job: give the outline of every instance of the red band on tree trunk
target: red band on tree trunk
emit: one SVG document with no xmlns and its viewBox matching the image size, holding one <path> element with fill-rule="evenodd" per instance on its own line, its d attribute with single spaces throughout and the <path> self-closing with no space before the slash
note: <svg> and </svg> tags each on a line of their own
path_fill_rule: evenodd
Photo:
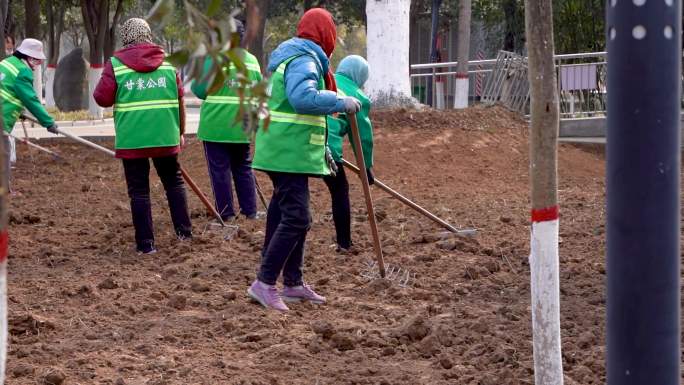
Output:
<svg viewBox="0 0 684 385">
<path fill-rule="evenodd" d="M 455 75 L 456 79 L 465 79 L 469 78 L 469 75 L 466 73 L 458 73 Z"/>
<path fill-rule="evenodd" d="M 8 253 L 8 232 L 9 231 L 5 230 L 1 232 L 0 233 L 0 262 L 4 262 L 6 260 Z"/>
<path fill-rule="evenodd" d="M 46 66 L 48 67 L 46 68 L 55 69 L 57 68 L 57 65 L 53 64 L 50 64 Z"/>
<path fill-rule="evenodd" d="M 533 209 L 531 212 L 531 216 L 532 222 L 540 222 L 556 220 L 559 218 L 559 205 L 554 206 L 540 209 Z"/>
<path fill-rule="evenodd" d="M 104 64 L 92 64 L 90 65 L 91 69 L 99 69 L 104 68 Z"/>
</svg>

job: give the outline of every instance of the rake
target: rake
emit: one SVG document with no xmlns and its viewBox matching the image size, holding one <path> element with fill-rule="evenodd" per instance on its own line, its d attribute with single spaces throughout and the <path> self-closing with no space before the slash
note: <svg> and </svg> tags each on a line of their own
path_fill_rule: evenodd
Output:
<svg viewBox="0 0 684 385">
<path fill-rule="evenodd" d="M 386 278 L 386 271 L 381 244 L 378 231 L 371 193 L 367 173 L 364 166 L 358 174 L 360 178 L 363 190 L 367 211 L 369 223 L 373 240 L 374 249 L 376 256 L 376 270 L 381 278 Z M 365 164 L 360 137 L 357 121 L 355 114 L 348 115 L 351 127 L 351 136 L 354 147 L 359 150 L 355 152 L 356 162 L 361 165 Z"/>
<path fill-rule="evenodd" d="M 179 165 L 180 171 L 183 178 L 200 200 L 209 212 L 211 212 L 217 221 L 216 226 L 220 226 L 227 231 L 223 235 L 224 240 L 231 240 L 240 227 L 233 225 L 227 225 L 223 220 L 218 212 L 194 181 L 185 170 L 182 166 Z M 56 132 L 75 141 L 109 155 L 113 157 L 115 156 L 115 152 L 107 148 L 57 128 Z M 35 122 L 35 120 L 25 116 L 21 116 L 22 120 L 30 120 Z M 205 230 L 214 225 L 210 223 L 205 228 Z"/>
<path fill-rule="evenodd" d="M 32 142 L 28 140 L 26 133 L 24 137 L 19 137 L 11 133 L 5 134 L 25 144 L 30 147 L 35 148 L 52 156 L 58 160 L 64 160 L 64 158 L 57 153 L 51 150 Z M 24 125 L 24 121 L 22 119 L 22 125 Z"/>
<path fill-rule="evenodd" d="M 403 195 L 388 186 L 376 178 L 374 180 L 374 186 L 376 186 L 409 207 L 452 232 L 459 235 L 468 236 L 472 236 L 476 234 L 477 230 L 472 228 L 458 229 L 444 220 L 438 217 L 424 208 L 407 198 Z M 342 164 L 355 173 L 359 174 L 361 170 L 355 165 L 342 158 Z"/>
</svg>

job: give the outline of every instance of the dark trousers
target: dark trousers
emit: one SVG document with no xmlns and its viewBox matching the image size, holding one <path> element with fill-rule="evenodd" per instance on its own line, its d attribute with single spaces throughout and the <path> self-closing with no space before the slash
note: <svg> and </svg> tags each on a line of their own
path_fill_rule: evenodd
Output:
<svg viewBox="0 0 684 385">
<path fill-rule="evenodd" d="M 346 249 L 351 248 L 351 219 L 350 208 L 349 187 L 344 168 L 342 163 L 337 163 L 338 173 L 334 176 L 325 176 L 324 180 L 331 194 L 333 219 L 335 227 L 337 243 L 339 247 Z"/>
<path fill-rule="evenodd" d="M 154 245 L 153 223 L 151 209 L 149 178 L 150 166 L 148 157 L 137 159 L 123 159 L 123 164 L 130 200 L 132 217 L 135 230 L 135 239 L 139 250 L 144 250 Z M 176 155 L 166 157 L 152 158 L 155 169 L 165 189 L 174 229 L 177 236 L 186 237 L 191 237 L 191 223 L 188 210 L 185 188 Z"/>
<path fill-rule="evenodd" d="M 269 172 L 268 174 L 274 186 L 274 192 L 268 208 L 265 239 L 262 255 L 261 266 L 257 277 L 261 282 L 271 285 L 275 284 L 282 271 L 283 281 L 286 286 L 299 286 L 303 283 L 302 270 L 304 247 L 307 233 L 310 229 L 311 219 L 309 208 L 309 195 L 308 176 L 303 174 Z"/>
<path fill-rule="evenodd" d="M 209 142 L 204 141 L 204 148 L 210 179 L 215 200 L 216 209 L 224 220 L 235 216 L 233 201 L 232 182 L 234 181 L 236 193 L 241 213 L 246 216 L 252 218 L 256 216 L 256 196 L 254 175 L 251 168 L 250 144 Z"/>
</svg>

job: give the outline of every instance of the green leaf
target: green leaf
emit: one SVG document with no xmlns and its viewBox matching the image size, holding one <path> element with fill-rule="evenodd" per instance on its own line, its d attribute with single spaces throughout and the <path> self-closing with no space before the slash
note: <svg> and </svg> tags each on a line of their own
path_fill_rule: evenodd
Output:
<svg viewBox="0 0 684 385">
<path fill-rule="evenodd" d="M 236 48 L 232 48 L 226 52 L 227 55 L 230 60 L 235 66 L 238 72 L 246 75 L 247 71 L 244 61 L 244 51 L 240 50 Z"/>
<path fill-rule="evenodd" d="M 152 8 L 146 17 L 146 19 L 149 23 L 151 25 L 155 27 L 155 29 L 162 29 L 173 17 L 175 9 L 175 0 L 157 0 L 157 1 Z"/>
<path fill-rule="evenodd" d="M 216 71 L 212 71 L 214 76 L 212 81 L 208 89 L 208 94 L 212 94 L 218 91 L 224 85 L 226 81 L 226 77 L 224 72 L 221 70 L 214 70 Z"/>
<path fill-rule="evenodd" d="M 222 1 L 220 0 L 212 0 L 209 5 L 206 12 L 206 16 L 210 17 L 211 18 L 212 17 L 220 10 Z"/>
<path fill-rule="evenodd" d="M 189 59 L 190 55 L 188 51 L 186 50 L 180 50 L 176 52 L 175 52 L 167 57 L 166 59 L 172 64 L 177 67 L 182 67 L 186 65 Z"/>
</svg>

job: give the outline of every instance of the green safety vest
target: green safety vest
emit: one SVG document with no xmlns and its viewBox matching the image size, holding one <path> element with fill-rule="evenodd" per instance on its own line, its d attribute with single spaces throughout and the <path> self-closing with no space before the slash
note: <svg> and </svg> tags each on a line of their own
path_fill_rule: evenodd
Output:
<svg viewBox="0 0 684 385">
<path fill-rule="evenodd" d="M 4 130 L 9 133 L 12 131 L 13 127 L 24 108 L 23 103 L 14 95 L 13 90 L 15 86 L 17 78 L 21 70 L 29 67 L 15 56 L 11 56 L 0 62 L 0 95 L 2 99 L 2 108 L 4 124 Z"/>
<path fill-rule="evenodd" d="M 298 56 L 293 56 L 280 64 L 271 77 L 272 94 L 268 104 L 270 112 L 270 123 L 266 131 L 261 127 L 257 130 L 255 142 L 255 153 L 252 168 L 268 171 L 317 175 L 329 175 L 330 171 L 325 159 L 326 137 L 326 116 L 320 115 L 298 114 L 288 101 L 285 89 L 285 71 L 287 64 Z M 324 83 L 321 76 L 318 82 L 318 90 L 324 89 Z"/>
<path fill-rule="evenodd" d="M 229 67 L 223 69 L 227 75 L 227 81 L 218 91 L 206 97 L 200 109 L 200 120 L 197 135 L 200 140 L 205 141 L 229 143 L 249 143 L 250 139 L 243 130 L 241 117 L 237 116 L 240 109 L 240 99 L 236 90 L 239 86 L 236 67 L 231 62 Z M 257 82 L 261 80 L 261 72 L 257 57 L 245 51 L 244 58 L 250 80 Z M 250 95 L 245 95 L 244 102 Z"/>
<path fill-rule="evenodd" d="M 361 110 L 356 114 L 357 124 L 361 141 L 365 165 L 366 169 L 373 167 L 373 138 L 372 125 L 369 116 L 371 105 L 371 101 L 352 79 L 340 74 L 335 75 L 339 96 L 350 96 L 355 98 L 361 102 Z M 343 138 L 348 135 L 353 150 L 355 150 L 351 136 L 351 126 L 347 119 L 346 114 L 340 113 L 338 117 L 328 116 L 328 145 L 331 151 L 333 158 L 336 162 L 341 162 L 343 154 Z"/>
<path fill-rule="evenodd" d="M 128 67 L 113 56 L 111 60 L 117 85 L 116 101 L 114 105 L 115 141 L 115 149 L 138 149 L 154 147 L 164 147 L 180 145 L 180 122 L 178 92 L 176 81 L 176 69 L 170 64 L 165 62 L 154 71 L 147 73 L 138 72 Z"/>
</svg>

